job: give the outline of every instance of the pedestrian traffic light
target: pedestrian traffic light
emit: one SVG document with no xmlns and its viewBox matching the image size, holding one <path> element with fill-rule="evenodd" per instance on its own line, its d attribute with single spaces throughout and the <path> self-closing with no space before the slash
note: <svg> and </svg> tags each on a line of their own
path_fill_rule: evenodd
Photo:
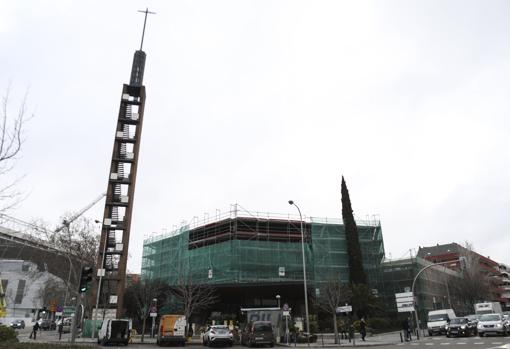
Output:
<svg viewBox="0 0 510 349">
<path fill-rule="evenodd" d="M 89 287 L 89 283 L 92 281 L 93 275 L 92 277 L 93 272 L 93 268 L 91 267 L 82 267 L 81 275 L 80 277 L 79 292 L 81 293 L 86 292 Z"/>
</svg>

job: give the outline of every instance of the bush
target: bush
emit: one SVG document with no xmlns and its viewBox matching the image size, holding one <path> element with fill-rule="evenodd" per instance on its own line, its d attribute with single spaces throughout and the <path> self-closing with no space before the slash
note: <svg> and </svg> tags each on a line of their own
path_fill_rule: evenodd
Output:
<svg viewBox="0 0 510 349">
<path fill-rule="evenodd" d="M 0 325 L 0 342 L 17 342 L 17 334 L 15 330 L 11 328 L 4 325 Z"/>
</svg>

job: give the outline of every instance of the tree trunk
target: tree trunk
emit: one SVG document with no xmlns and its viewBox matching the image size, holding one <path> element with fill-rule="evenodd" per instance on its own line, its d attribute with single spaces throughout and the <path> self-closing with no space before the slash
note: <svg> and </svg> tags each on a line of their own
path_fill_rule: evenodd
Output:
<svg viewBox="0 0 510 349">
<path fill-rule="evenodd" d="M 147 316 L 146 317 L 147 313 L 145 308 L 143 314 L 144 314 L 142 326 L 142 335 L 141 340 L 142 344 L 144 342 L 144 338 L 146 326 L 146 322 Z"/>
<path fill-rule="evenodd" d="M 337 344 L 338 344 L 338 334 L 337 321 L 337 317 L 335 312 L 333 315 L 334 332 L 334 343 Z"/>
</svg>

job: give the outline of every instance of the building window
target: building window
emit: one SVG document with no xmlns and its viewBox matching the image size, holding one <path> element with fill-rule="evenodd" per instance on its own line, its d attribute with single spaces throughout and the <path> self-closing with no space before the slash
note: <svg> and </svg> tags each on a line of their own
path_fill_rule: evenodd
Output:
<svg viewBox="0 0 510 349">
<path fill-rule="evenodd" d="M 16 294 L 15 300 L 15 304 L 20 304 L 22 303 L 25 290 L 26 280 L 19 280 L 17 289 Z"/>
<path fill-rule="evenodd" d="M 22 271 L 24 272 L 28 272 L 29 270 L 29 264 L 23 264 L 22 267 Z"/>
</svg>

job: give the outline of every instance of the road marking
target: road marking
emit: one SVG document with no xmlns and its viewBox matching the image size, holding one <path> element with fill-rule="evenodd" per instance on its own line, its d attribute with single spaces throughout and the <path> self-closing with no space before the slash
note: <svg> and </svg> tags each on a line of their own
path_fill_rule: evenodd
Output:
<svg viewBox="0 0 510 349">
<path fill-rule="evenodd" d="M 418 343 L 411 343 L 411 345 L 421 345 Z"/>
<path fill-rule="evenodd" d="M 425 343 L 426 346 L 431 346 L 435 345 L 435 343 Z"/>
<path fill-rule="evenodd" d="M 478 345 L 482 345 L 485 343 L 483 342 L 476 342 L 472 344 Z"/>
<path fill-rule="evenodd" d="M 460 345 L 464 345 L 468 343 L 464 342 L 458 342 L 455 344 Z"/>
<path fill-rule="evenodd" d="M 490 344 L 497 345 L 503 344 L 503 342 L 493 342 Z"/>
<path fill-rule="evenodd" d="M 448 343 L 442 342 L 444 343 L 440 343 L 440 345 L 449 345 L 452 343 Z"/>
</svg>

